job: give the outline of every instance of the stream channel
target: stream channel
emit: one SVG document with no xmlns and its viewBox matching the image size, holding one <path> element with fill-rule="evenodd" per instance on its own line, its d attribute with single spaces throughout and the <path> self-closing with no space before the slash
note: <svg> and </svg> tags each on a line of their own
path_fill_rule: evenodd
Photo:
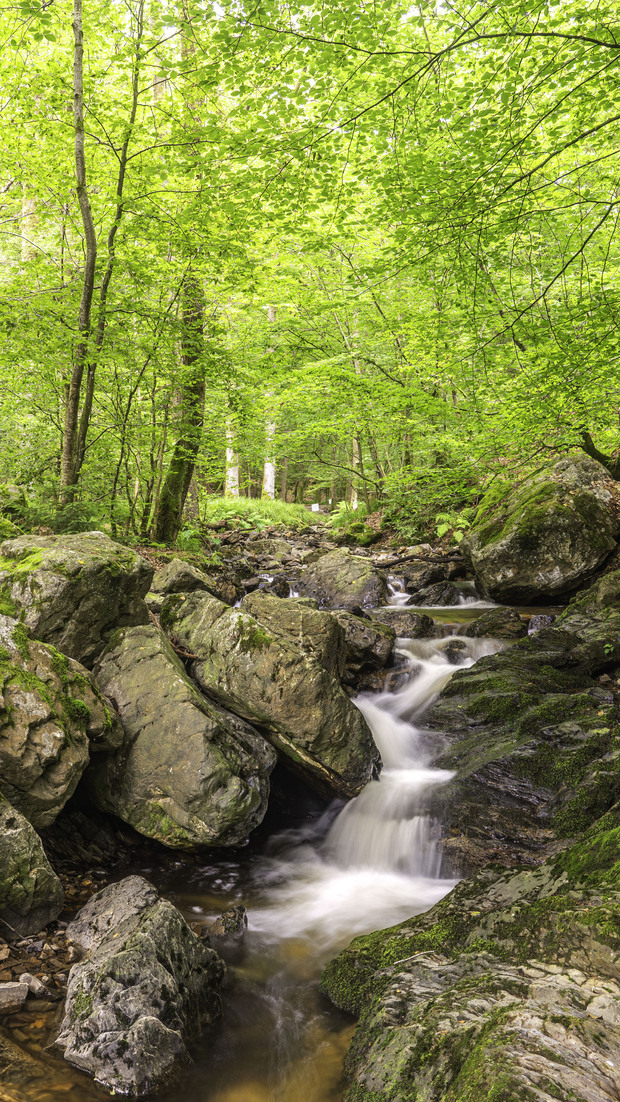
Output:
<svg viewBox="0 0 620 1102">
<path fill-rule="evenodd" d="M 467 647 L 456 666 L 448 659 L 444 648 L 464 624 L 490 605 L 470 600 L 458 607 L 415 609 L 435 617 L 438 638 L 427 640 L 398 639 L 396 648 L 407 676 L 397 691 L 358 695 L 355 701 L 365 715 L 381 753 L 383 771 L 356 799 L 343 806 L 342 801 L 244 851 L 190 866 L 182 860 L 128 870 L 147 876 L 190 920 L 212 920 L 226 908 L 240 902 L 247 907 L 249 927 L 241 946 L 228 958 L 229 976 L 221 1021 L 206 1033 L 181 1081 L 156 1095 L 163 1102 L 256 1102 L 339 1102 L 342 1098 L 342 1063 L 354 1029 L 353 1019 L 335 1009 L 317 990 L 321 967 L 356 935 L 389 926 L 432 907 L 457 881 L 441 877 L 440 826 L 428 815 L 429 800 L 435 786 L 446 784 L 453 774 L 433 768 L 432 763 L 443 745 L 442 735 L 423 728 L 423 713 L 456 670 L 504 647 L 498 640 L 458 637 Z M 48 1098 L 99 1099 L 110 1096 L 52 1056 Z M 390 604 L 402 605 L 407 596 L 394 578 Z M 43 1102 L 43 1096 L 24 1091 L 24 1102 Z"/>
</svg>

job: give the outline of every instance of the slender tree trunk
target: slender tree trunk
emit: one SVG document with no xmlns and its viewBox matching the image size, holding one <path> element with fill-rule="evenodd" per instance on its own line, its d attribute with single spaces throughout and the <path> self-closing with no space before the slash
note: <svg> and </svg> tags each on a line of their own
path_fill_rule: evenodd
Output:
<svg viewBox="0 0 620 1102">
<path fill-rule="evenodd" d="M 79 339 L 74 351 L 72 372 L 66 391 L 64 430 L 61 464 L 60 503 L 64 506 L 73 500 L 78 473 L 76 469 L 76 446 L 81 384 L 88 357 L 88 350 L 91 328 L 91 313 L 97 252 L 96 234 L 87 189 L 85 156 L 83 90 L 83 49 L 82 0 L 74 0 L 73 18 L 74 48 L 73 88 L 74 92 L 74 150 L 76 181 L 76 189 L 84 233 L 86 250 L 84 274 L 78 316 Z"/>
<path fill-rule="evenodd" d="M 235 497 L 239 497 L 239 457 L 235 445 L 235 436 L 234 427 L 231 419 L 228 419 L 226 426 L 226 464 L 225 487 L 225 496 Z"/>
</svg>

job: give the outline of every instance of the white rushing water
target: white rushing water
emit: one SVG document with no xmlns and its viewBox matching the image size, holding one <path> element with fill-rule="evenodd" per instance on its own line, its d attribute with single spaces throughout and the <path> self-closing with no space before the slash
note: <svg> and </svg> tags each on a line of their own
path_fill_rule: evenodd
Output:
<svg viewBox="0 0 620 1102">
<path fill-rule="evenodd" d="M 355 700 L 370 726 L 384 765 L 380 775 L 338 813 L 325 834 L 326 825 L 335 812 L 306 830 L 292 831 L 275 838 L 273 855 L 262 859 L 254 877 L 261 891 L 250 912 L 250 930 L 267 943 L 300 938 L 311 944 L 319 956 L 329 955 L 355 935 L 389 926 L 429 908 L 451 889 L 456 881 L 440 877 L 441 857 L 437 825 L 429 815 L 429 801 L 436 787 L 447 783 L 453 774 L 432 767 L 431 761 L 443 742 L 440 734 L 430 735 L 417 725 L 420 717 L 458 667 L 447 659 L 445 649 L 454 638 L 429 640 L 399 640 L 397 650 L 407 660 L 409 680 L 400 692 L 362 695 Z M 471 665 L 484 654 L 494 653 L 502 645 L 491 640 L 458 639 L 465 649 L 459 666 Z"/>
</svg>

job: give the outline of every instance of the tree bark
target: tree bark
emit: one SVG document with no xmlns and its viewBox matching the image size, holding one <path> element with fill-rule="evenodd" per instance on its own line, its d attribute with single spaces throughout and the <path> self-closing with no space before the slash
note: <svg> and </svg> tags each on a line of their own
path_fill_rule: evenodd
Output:
<svg viewBox="0 0 620 1102">
<path fill-rule="evenodd" d="M 201 283 L 197 275 L 190 270 L 186 276 L 182 293 L 182 362 L 185 368 L 184 379 L 181 389 L 181 428 L 160 493 L 153 523 L 152 536 L 157 542 L 170 543 L 175 539 L 181 526 L 183 510 L 201 442 L 204 413 L 205 382 L 204 339 L 204 297 Z"/>
</svg>

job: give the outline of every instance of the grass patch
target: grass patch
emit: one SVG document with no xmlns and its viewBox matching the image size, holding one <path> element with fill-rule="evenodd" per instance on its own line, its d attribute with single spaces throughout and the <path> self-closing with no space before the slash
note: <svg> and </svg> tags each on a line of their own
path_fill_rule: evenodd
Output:
<svg viewBox="0 0 620 1102">
<path fill-rule="evenodd" d="M 208 496 L 201 503 L 201 521 L 209 527 L 224 526 L 231 529 L 254 530 L 262 530 L 269 527 L 279 526 L 301 530 L 311 524 L 321 523 L 323 519 L 317 514 L 310 513 L 303 505 L 286 503 L 278 500 L 265 499 L 231 498 Z"/>
</svg>

